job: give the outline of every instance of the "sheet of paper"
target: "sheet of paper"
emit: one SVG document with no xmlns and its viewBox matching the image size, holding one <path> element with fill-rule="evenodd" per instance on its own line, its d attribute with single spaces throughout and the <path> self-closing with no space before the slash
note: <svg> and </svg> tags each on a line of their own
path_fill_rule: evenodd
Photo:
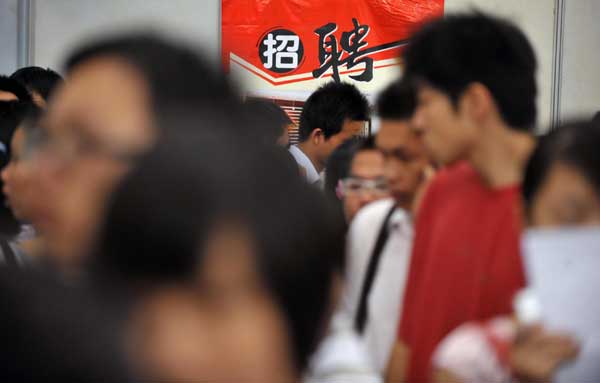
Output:
<svg viewBox="0 0 600 383">
<path fill-rule="evenodd" d="M 539 301 L 543 322 L 548 328 L 567 332 L 575 336 L 581 345 L 581 351 L 577 361 L 563 367 L 557 375 L 555 381 L 561 383 L 591 383 L 600 382 L 600 229 L 564 229 L 562 230 L 532 230 L 527 232 L 523 239 L 524 258 L 530 287 Z"/>
</svg>

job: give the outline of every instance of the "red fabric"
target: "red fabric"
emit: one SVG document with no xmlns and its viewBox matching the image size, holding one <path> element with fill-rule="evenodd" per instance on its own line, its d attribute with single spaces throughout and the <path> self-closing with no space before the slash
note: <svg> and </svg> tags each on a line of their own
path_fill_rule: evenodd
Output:
<svg viewBox="0 0 600 383">
<path fill-rule="evenodd" d="M 330 22 L 339 25 L 335 35 L 339 37 L 343 31 L 353 30 L 353 18 L 371 28 L 366 39 L 370 47 L 408 38 L 424 21 L 443 16 L 444 0 L 370 0 L 366 1 L 328 0 L 222 0 L 221 5 L 222 48 L 221 53 L 225 71 L 229 72 L 230 53 L 234 53 L 256 67 L 264 70 L 258 51 L 261 39 L 269 31 L 275 28 L 282 28 L 290 30 L 300 36 L 305 52 L 305 59 L 294 72 L 285 74 L 268 73 L 275 77 L 284 77 L 292 74 L 296 75 L 310 72 L 319 67 L 319 38 L 314 30 Z M 382 60 L 399 57 L 399 48 L 369 55 L 376 60 Z"/>
<path fill-rule="evenodd" d="M 430 380 L 430 358 L 437 344 L 451 331 L 467 321 L 482 321 L 498 315 L 512 313 L 512 296 L 526 284 L 520 254 L 520 190 L 517 186 L 499 189 L 487 188 L 472 167 L 466 163 L 459 163 L 439 173 L 430 186 L 423 201 L 416 223 L 415 239 L 405 297 L 399 336 L 411 349 L 408 374 L 408 382 L 426 382 Z"/>
</svg>

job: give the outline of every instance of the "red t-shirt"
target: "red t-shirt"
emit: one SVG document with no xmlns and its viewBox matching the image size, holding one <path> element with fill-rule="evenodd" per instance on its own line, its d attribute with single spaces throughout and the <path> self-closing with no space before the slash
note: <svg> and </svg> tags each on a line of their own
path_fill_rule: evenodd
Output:
<svg viewBox="0 0 600 383">
<path fill-rule="evenodd" d="M 499 315 L 511 313 L 513 295 L 526 284 L 520 254 L 520 239 L 521 223 L 519 186 L 494 189 L 485 186 L 480 177 L 469 164 L 463 162 L 441 171 L 431 183 L 423 200 L 416 222 L 416 230 L 399 334 L 400 339 L 411 348 L 408 375 L 408 382 L 430 382 L 430 358 L 438 343 L 452 330 L 467 321 L 481 321 Z"/>
</svg>

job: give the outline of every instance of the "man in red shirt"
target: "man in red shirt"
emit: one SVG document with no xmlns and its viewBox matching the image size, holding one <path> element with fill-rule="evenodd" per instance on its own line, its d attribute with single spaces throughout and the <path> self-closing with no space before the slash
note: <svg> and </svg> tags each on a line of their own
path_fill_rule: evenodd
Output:
<svg viewBox="0 0 600 383">
<path fill-rule="evenodd" d="M 532 134 L 536 116 L 535 98 L 537 92 L 535 80 L 536 61 L 534 51 L 524 34 L 510 22 L 475 13 L 449 16 L 431 23 L 415 34 L 404 55 L 406 76 L 418 84 L 418 105 L 412 122 L 423 134 L 424 143 L 434 159 L 445 167 L 432 182 L 423 200 L 416 222 L 416 232 L 399 333 L 399 342 L 407 347 L 407 375 L 393 358 L 388 374 L 389 380 L 405 379 L 410 382 L 426 382 L 431 380 L 430 358 L 437 344 L 451 331 L 464 322 L 481 320 L 512 312 L 512 296 L 526 284 L 519 250 L 520 216 L 519 189 L 525 164 L 535 144 Z"/>
</svg>

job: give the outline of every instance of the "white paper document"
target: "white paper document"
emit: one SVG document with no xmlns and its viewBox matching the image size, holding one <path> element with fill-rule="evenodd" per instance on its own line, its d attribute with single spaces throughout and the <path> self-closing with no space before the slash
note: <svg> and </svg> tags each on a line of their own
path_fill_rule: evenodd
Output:
<svg viewBox="0 0 600 383">
<path fill-rule="evenodd" d="M 557 374 L 555 381 L 561 383 L 600 383 L 600 229 L 563 229 L 561 230 L 529 230 L 523 238 L 524 261 L 531 291 L 539 301 L 543 323 L 549 329 L 564 331 L 575 336 L 580 343 L 581 351 L 576 361 L 563 367 Z"/>
</svg>

